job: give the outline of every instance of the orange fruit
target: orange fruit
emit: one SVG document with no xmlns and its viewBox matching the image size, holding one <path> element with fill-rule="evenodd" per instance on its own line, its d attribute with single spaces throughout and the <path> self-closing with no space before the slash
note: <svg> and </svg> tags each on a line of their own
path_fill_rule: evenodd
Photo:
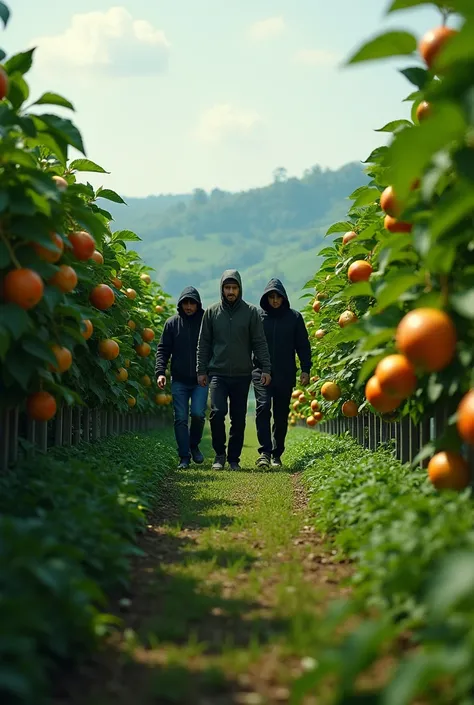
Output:
<svg viewBox="0 0 474 705">
<path fill-rule="evenodd" d="M 311 403 L 311 409 L 313 412 L 318 411 L 319 411 L 320 406 L 318 401 L 317 400 L 313 400 Z"/>
<path fill-rule="evenodd" d="M 52 352 L 56 358 L 57 362 L 56 366 L 50 365 L 51 369 L 61 374 L 68 370 L 72 364 L 72 354 L 70 350 L 65 347 L 62 347 L 56 344 L 51 346 Z"/>
<path fill-rule="evenodd" d="M 313 418 L 317 421 L 315 422 L 320 422 L 323 418 L 323 414 L 319 411 L 317 411 L 313 413 Z"/>
<path fill-rule="evenodd" d="M 117 381 L 119 382 L 123 382 L 127 380 L 128 378 L 128 373 L 126 369 L 122 367 L 116 370 L 115 375 Z"/>
<path fill-rule="evenodd" d="M 394 218 L 399 216 L 402 210 L 401 206 L 396 197 L 394 190 L 392 186 L 388 186 L 383 192 L 380 198 L 380 204 L 381 208 L 385 213 Z"/>
<path fill-rule="evenodd" d="M 295 399 L 299 398 L 301 392 L 298 390 L 294 390 L 291 395 L 293 399 Z"/>
<path fill-rule="evenodd" d="M 129 359 L 126 359 L 124 362 L 124 364 L 125 368 L 129 368 L 131 363 Z"/>
<path fill-rule="evenodd" d="M 319 313 L 319 312 L 321 308 L 321 304 L 319 300 L 315 300 L 312 305 L 312 308 L 315 313 Z"/>
<path fill-rule="evenodd" d="M 104 258 L 102 254 L 98 251 L 94 250 L 93 254 L 92 254 L 90 259 L 91 259 L 96 263 L 100 265 L 104 264 Z"/>
<path fill-rule="evenodd" d="M 164 309 L 161 305 L 157 305 L 155 308 L 156 313 L 160 314 L 161 313 L 165 310 Z"/>
<path fill-rule="evenodd" d="M 112 289 L 108 285 L 104 284 L 100 284 L 95 287 L 91 290 L 89 298 L 92 305 L 101 310 L 106 310 L 110 308 L 114 303 L 115 299 L 115 295 Z"/>
<path fill-rule="evenodd" d="M 300 404 L 299 400 L 295 400 L 297 401 L 294 401 L 293 405 L 292 405 L 294 410 L 297 410 L 300 405 Z"/>
<path fill-rule="evenodd" d="M 358 320 L 357 316 L 350 310 L 345 310 L 340 316 L 338 320 L 339 326 L 343 328 L 353 323 L 356 323 Z"/>
<path fill-rule="evenodd" d="M 133 300 L 136 298 L 137 294 L 137 293 L 134 289 L 130 288 L 128 288 L 125 293 L 126 293 L 127 298 L 131 299 L 129 300 Z"/>
<path fill-rule="evenodd" d="M 168 397 L 169 396 L 164 393 L 160 393 L 155 396 L 155 402 L 159 405 L 166 405 L 168 402 Z"/>
<path fill-rule="evenodd" d="M 146 284 L 150 284 L 151 282 L 151 277 L 147 274 L 141 274 L 140 276 L 141 280 L 145 282 Z"/>
<path fill-rule="evenodd" d="M 57 407 L 55 399 L 51 394 L 45 391 L 40 391 L 30 395 L 27 399 L 26 406 L 27 414 L 32 420 L 39 421 L 48 421 L 56 415 Z"/>
<path fill-rule="evenodd" d="M 50 237 L 54 249 L 49 249 L 38 243 L 33 243 L 33 248 L 38 256 L 44 261 L 51 263 L 56 263 L 60 259 L 64 249 L 64 243 L 61 237 L 56 233 L 51 233 Z"/>
<path fill-rule="evenodd" d="M 152 383 L 150 377 L 147 375 L 143 375 L 145 376 L 142 376 L 141 380 L 144 386 L 148 387 L 151 386 Z"/>
<path fill-rule="evenodd" d="M 91 258 L 95 250 L 95 240 L 90 234 L 84 231 L 79 231 L 70 233 L 68 237 L 72 247 L 74 255 L 78 260 L 85 261 Z"/>
<path fill-rule="evenodd" d="M 150 355 L 151 349 L 150 345 L 145 342 L 135 346 L 135 350 L 138 356 L 141 357 L 147 357 Z"/>
<path fill-rule="evenodd" d="M 63 192 L 64 191 L 68 188 L 68 182 L 62 177 L 58 175 L 54 175 L 52 178 L 55 183 L 58 190 Z"/>
<path fill-rule="evenodd" d="M 105 339 L 100 341 L 98 346 L 99 356 L 104 359 L 109 361 L 117 358 L 120 352 L 120 348 L 116 341 L 109 339 Z"/>
<path fill-rule="evenodd" d="M 400 221 L 390 215 L 386 215 L 384 221 L 384 226 L 389 232 L 394 233 L 407 233 L 411 232 L 412 228 L 412 224 L 402 221 Z"/>
<path fill-rule="evenodd" d="M 416 115 L 418 122 L 422 123 L 421 122 L 431 116 L 432 112 L 432 108 L 430 104 L 426 101 L 422 101 L 418 106 L 416 110 Z"/>
<path fill-rule="evenodd" d="M 316 337 L 319 341 L 320 340 L 326 335 L 326 331 L 322 329 L 318 329 L 315 333 L 315 339 Z"/>
<path fill-rule="evenodd" d="M 373 270 L 372 266 L 368 261 L 364 260 L 357 260 L 350 265 L 348 271 L 348 278 L 351 283 L 361 282 L 368 281 Z"/>
<path fill-rule="evenodd" d="M 319 379 L 319 377 L 318 376 L 315 376 L 311 377 L 311 382 L 314 383 L 318 381 Z"/>
<path fill-rule="evenodd" d="M 354 231 L 349 231 L 344 234 L 342 242 L 343 245 L 346 245 L 353 240 L 357 238 L 357 233 Z"/>
<path fill-rule="evenodd" d="M 427 32 L 422 38 L 419 44 L 419 51 L 428 68 L 432 69 L 441 52 L 452 37 L 459 33 L 455 30 L 445 26 L 440 26 Z"/>
<path fill-rule="evenodd" d="M 313 415 L 309 415 L 306 420 L 306 424 L 311 427 L 313 427 L 315 426 L 317 422 Z"/>
<path fill-rule="evenodd" d="M 83 329 L 81 330 L 81 334 L 85 340 L 89 340 L 92 335 L 93 331 L 93 325 L 91 321 L 87 319 L 85 319 L 81 321 L 81 326 Z"/>
<path fill-rule="evenodd" d="M 117 277 L 112 277 L 111 280 L 112 283 L 116 289 L 121 289 L 123 285 L 122 281 Z"/>
<path fill-rule="evenodd" d="M 327 299 L 328 297 L 328 295 L 324 292 L 318 292 L 315 297 L 316 299 L 321 301 Z"/>
<path fill-rule="evenodd" d="M 133 320 L 129 320 L 127 323 L 127 325 L 131 330 L 135 330 L 136 328 L 136 324 Z"/>
<path fill-rule="evenodd" d="M 358 414 L 358 405 L 353 401 L 348 401 L 344 402 L 341 409 L 343 415 L 350 418 L 352 417 L 356 417 Z"/>
<path fill-rule="evenodd" d="M 365 395 L 367 400 L 374 408 L 374 409 L 380 413 L 387 413 L 393 411 L 400 406 L 403 400 L 391 397 L 384 393 L 381 388 L 377 378 L 374 374 L 368 381 L 365 388 Z"/>
<path fill-rule="evenodd" d="M 153 340 L 155 336 L 155 334 L 153 330 L 149 328 L 145 328 L 142 332 L 142 337 L 145 342 L 149 342 Z"/>
<path fill-rule="evenodd" d="M 306 402 L 306 397 L 304 393 L 301 393 L 298 398 L 300 403 L 302 404 Z"/>
<path fill-rule="evenodd" d="M 328 401 L 335 401 L 340 398 L 341 394 L 340 387 L 336 383 L 332 382 L 327 382 L 322 385 L 321 390 L 321 395 Z"/>
<path fill-rule="evenodd" d="M 69 265 L 61 264 L 63 265 L 59 265 L 59 270 L 50 278 L 49 283 L 57 288 L 64 293 L 69 293 L 76 287 L 78 280 L 75 270 Z"/>
<path fill-rule="evenodd" d="M 314 322 L 310 320 L 310 321 L 305 322 L 306 327 L 309 328 L 313 326 L 314 324 Z"/>
<path fill-rule="evenodd" d="M 413 394 L 416 388 L 417 380 L 414 366 L 404 355 L 398 354 L 393 354 L 386 357 L 379 362 L 375 370 L 375 375 L 379 383 L 383 393 L 399 399 L 405 399 Z"/>
<path fill-rule="evenodd" d="M 396 347 L 415 367 L 419 367 L 423 372 L 433 372 L 443 370 L 452 360 L 455 353 L 457 338 L 455 327 L 449 315 L 439 309 L 425 308 L 411 310 L 400 322 L 396 332 Z"/>
<path fill-rule="evenodd" d="M 472 445 L 474 445 L 474 389 L 471 389 L 463 398 L 459 404 L 457 412 L 458 416 L 457 421 L 457 427 L 459 434 L 465 443 Z"/>
<path fill-rule="evenodd" d="M 24 310 L 28 310 L 34 307 L 41 301 L 44 291 L 43 279 L 33 270 L 26 268 L 21 268 L 10 271 L 5 277 L 3 283 L 3 297 L 6 302 L 15 304 Z"/>
<path fill-rule="evenodd" d="M 470 472 L 468 462 L 459 454 L 452 451 L 442 451 L 435 454 L 430 460 L 427 468 L 429 479 L 436 489 L 440 490 L 444 489 L 461 490 L 466 488 L 470 483 Z"/>
<path fill-rule="evenodd" d="M 8 95 L 9 85 L 9 79 L 7 74 L 4 69 L 0 66 L 0 100 L 2 100 Z"/>
<path fill-rule="evenodd" d="M 127 398 L 127 403 L 130 408 L 133 408 L 136 404 L 136 398 L 135 398 L 131 396 Z"/>
</svg>

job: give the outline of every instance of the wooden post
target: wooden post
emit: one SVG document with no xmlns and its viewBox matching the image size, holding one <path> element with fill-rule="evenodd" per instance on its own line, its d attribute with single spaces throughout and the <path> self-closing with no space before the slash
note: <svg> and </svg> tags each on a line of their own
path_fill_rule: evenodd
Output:
<svg viewBox="0 0 474 705">
<path fill-rule="evenodd" d="M 83 441 L 87 443 L 90 441 L 90 420 L 91 414 L 90 409 L 86 407 L 83 411 L 82 418 L 82 433 Z"/>
<path fill-rule="evenodd" d="M 91 414 L 91 440 L 96 441 L 100 438 L 99 415 L 99 411 L 97 408 L 93 408 Z"/>
<path fill-rule="evenodd" d="M 82 412 L 81 407 L 78 406 L 73 409 L 73 424 L 74 430 L 73 441 L 74 445 L 78 445 L 81 441 L 81 422 Z"/>
<path fill-rule="evenodd" d="M 59 447 L 63 445 L 63 424 L 64 408 L 62 404 L 57 412 L 55 419 L 54 426 L 54 445 Z"/>
<path fill-rule="evenodd" d="M 412 465 L 414 460 L 420 450 L 420 426 L 413 423 L 413 422 L 410 418 L 409 429 L 409 443 L 410 447 L 409 452 L 409 461 Z"/>
<path fill-rule="evenodd" d="M 43 421 L 41 422 L 37 422 L 36 431 L 36 438 L 37 444 L 39 448 L 42 452 L 46 453 L 48 448 L 48 421 Z"/>
<path fill-rule="evenodd" d="M 63 445 L 67 446 L 71 446 L 72 442 L 72 407 L 68 405 L 64 408 L 63 423 Z"/>
<path fill-rule="evenodd" d="M 8 469 L 10 456 L 10 440 L 11 436 L 10 423 L 10 409 L 6 409 L 0 413 L 0 471 L 4 472 Z"/>
</svg>

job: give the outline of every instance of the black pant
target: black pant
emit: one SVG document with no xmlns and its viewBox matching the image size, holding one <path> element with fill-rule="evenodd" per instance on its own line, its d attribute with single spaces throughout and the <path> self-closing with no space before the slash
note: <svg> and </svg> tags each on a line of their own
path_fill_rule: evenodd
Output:
<svg viewBox="0 0 474 705">
<path fill-rule="evenodd" d="M 239 462 L 244 440 L 244 436 L 246 421 L 247 403 L 251 377 L 212 376 L 210 380 L 210 394 L 211 410 L 209 419 L 212 437 L 212 443 L 216 455 L 226 455 L 226 440 L 225 419 L 228 412 L 228 399 L 230 411 L 230 428 L 227 458 L 229 462 Z"/>
<path fill-rule="evenodd" d="M 292 391 L 292 387 L 278 385 L 273 382 L 265 388 L 260 382 L 260 374 L 253 374 L 253 383 L 256 400 L 256 420 L 257 434 L 260 445 L 259 452 L 270 455 L 279 459 L 285 450 L 285 442 L 288 426 L 289 405 Z M 272 407 L 273 400 L 273 424 L 270 428 Z"/>
</svg>

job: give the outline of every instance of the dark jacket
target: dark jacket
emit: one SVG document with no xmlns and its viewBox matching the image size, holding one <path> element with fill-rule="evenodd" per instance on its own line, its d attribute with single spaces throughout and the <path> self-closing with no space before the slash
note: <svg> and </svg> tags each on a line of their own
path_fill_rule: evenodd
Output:
<svg viewBox="0 0 474 705">
<path fill-rule="evenodd" d="M 269 352 L 261 320 L 257 308 L 242 299 L 242 287 L 241 276 L 237 270 L 226 270 L 222 275 L 220 284 L 221 294 L 221 301 L 210 306 L 204 314 L 202 322 L 198 345 L 197 360 L 197 374 L 201 374 L 229 376 L 250 376 L 252 372 L 252 351 L 261 362 L 263 372 L 270 373 L 271 369 Z M 238 282 L 240 289 L 239 296 L 232 306 L 223 297 L 223 285 L 226 279 L 233 279 Z"/>
<path fill-rule="evenodd" d="M 259 312 L 262 320 L 270 354 L 272 369 L 272 382 L 280 386 L 294 386 L 296 379 L 296 371 L 295 352 L 298 356 L 302 372 L 310 373 L 311 367 L 311 348 L 306 327 L 302 315 L 297 311 L 290 308 L 290 303 L 285 289 L 281 281 L 275 278 L 269 281 L 261 298 Z M 275 291 L 285 298 L 279 309 L 273 309 L 268 302 L 268 295 L 271 291 Z M 254 365 L 257 370 L 262 370 L 262 364 L 256 354 L 254 360 Z"/>
<path fill-rule="evenodd" d="M 166 322 L 156 351 L 155 376 L 164 375 L 171 356 L 171 379 L 188 384 L 197 384 L 196 367 L 196 353 L 198 337 L 202 319 L 204 314 L 199 292 L 193 287 L 186 287 L 179 296 L 177 307 L 178 313 L 170 318 Z M 198 304 L 198 309 L 194 315 L 188 317 L 182 310 L 182 301 L 187 298 L 195 300 Z"/>
</svg>

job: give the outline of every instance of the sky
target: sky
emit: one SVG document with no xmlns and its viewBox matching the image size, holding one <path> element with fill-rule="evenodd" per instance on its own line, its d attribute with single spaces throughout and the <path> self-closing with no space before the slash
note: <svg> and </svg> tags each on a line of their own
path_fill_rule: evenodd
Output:
<svg viewBox="0 0 474 705">
<path fill-rule="evenodd" d="M 373 131 L 391 120 L 409 116 L 408 104 L 402 102 L 412 89 L 397 68 L 413 64 L 413 58 L 348 66 L 343 63 L 367 38 L 394 27 L 411 31 L 418 36 L 439 23 L 439 14 L 431 7 L 385 15 L 390 0 L 148 0 L 83 0 L 79 3 L 48 0 L 7 0 L 13 15 L 0 43 L 9 54 L 36 46 L 34 67 L 28 77 L 33 98 L 48 90 L 64 94 L 77 108 L 73 118 L 83 134 L 87 155 L 112 174 L 90 178 L 94 186 L 103 185 L 129 197 L 188 192 L 196 188 L 238 191 L 269 184 L 275 167 L 284 167 L 294 177 L 316 164 L 324 168 L 338 168 L 349 161 L 364 161 L 373 149 L 387 139 Z M 46 107 L 46 112 L 63 112 L 59 109 Z"/>
</svg>

